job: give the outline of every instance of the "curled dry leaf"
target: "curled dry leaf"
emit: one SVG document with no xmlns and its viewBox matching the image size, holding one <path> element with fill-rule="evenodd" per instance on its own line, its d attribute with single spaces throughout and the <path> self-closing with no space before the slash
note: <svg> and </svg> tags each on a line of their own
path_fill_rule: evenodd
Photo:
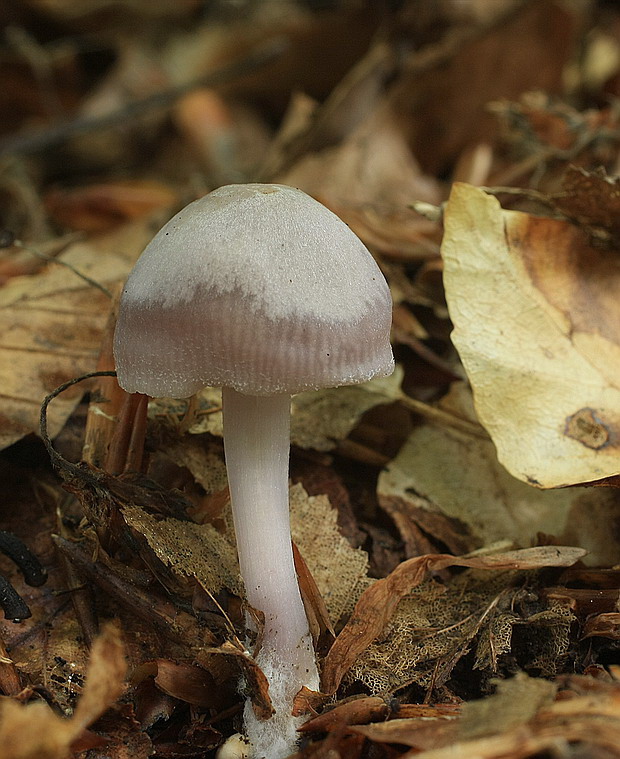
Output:
<svg viewBox="0 0 620 759">
<path fill-rule="evenodd" d="M 570 223 L 502 210 L 497 200 L 470 186 L 458 184 L 453 188 L 445 213 L 445 234 L 442 250 L 447 301 L 454 326 L 453 338 L 473 387 L 478 416 L 497 446 L 499 459 L 514 476 L 537 487 L 548 488 L 593 481 L 619 473 L 620 409 L 620 302 L 617 296 L 620 280 L 615 253 L 591 245 L 586 234 Z"/>
<path fill-rule="evenodd" d="M 239 665 L 245 677 L 248 690 L 251 694 L 252 705 L 256 716 L 260 719 L 268 719 L 273 715 L 274 711 L 269 694 L 269 684 L 265 675 L 251 655 L 239 644 L 225 641 L 220 647 L 204 650 L 207 658 L 212 654 L 222 654 L 233 658 Z"/>
<path fill-rule="evenodd" d="M 358 657 L 386 627 L 401 600 L 422 582 L 430 572 L 436 572 L 449 567 L 458 566 L 492 570 L 521 569 L 535 569 L 548 566 L 571 566 L 586 553 L 582 549 L 570 547 L 547 546 L 477 557 L 456 557 L 445 554 L 426 555 L 410 559 L 402 563 L 389 575 L 371 585 L 362 595 L 356 605 L 352 615 L 327 655 L 322 673 L 322 692 L 334 694 L 346 673 Z"/>
<path fill-rule="evenodd" d="M 109 623 L 104 629 L 93 645 L 85 687 L 71 719 L 63 719 L 56 715 L 46 703 L 39 701 L 25 706 L 9 699 L 0 702 L 0 742 L 3 759 L 62 759 L 69 756 L 71 744 L 79 738 L 85 729 L 104 713 L 122 694 L 126 667 L 124 651 L 118 627 Z"/>
<path fill-rule="evenodd" d="M 355 698 L 342 703 L 331 709 L 326 710 L 321 714 L 305 723 L 300 729 L 301 732 L 327 732 L 341 725 L 354 725 L 384 719 L 388 716 L 390 709 L 385 699 L 377 696 Z"/>
<path fill-rule="evenodd" d="M 156 662 L 157 672 L 154 683 L 166 694 L 196 706 L 207 708 L 220 708 L 222 701 L 222 693 L 216 686 L 213 676 L 205 669 L 185 663 L 178 663 L 165 659 L 158 659 Z"/>
</svg>

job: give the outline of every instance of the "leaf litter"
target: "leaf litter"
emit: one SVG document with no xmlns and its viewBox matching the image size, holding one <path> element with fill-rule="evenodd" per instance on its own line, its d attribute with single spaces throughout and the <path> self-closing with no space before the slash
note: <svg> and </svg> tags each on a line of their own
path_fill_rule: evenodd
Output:
<svg viewBox="0 0 620 759">
<path fill-rule="evenodd" d="M 335 2 L 326 8 L 291 0 L 241 3 L 238 12 L 219 2 L 200 16 L 196 3 L 124 6 L 113 35 L 103 4 L 49 4 L 37 1 L 22 12 L 7 49 L 0 121 L 0 198 L 6 230 L 0 237 L 0 301 L 4 326 L 0 357 L 0 468 L 5 486 L 2 528 L 16 533 L 49 570 L 45 586 L 29 587 L 15 562 L 0 554 L 0 570 L 33 613 L 19 624 L 0 620 L 0 744 L 6 757 L 208 757 L 240 727 L 242 674 L 258 714 L 270 715 L 268 684 L 252 655 L 261 634 L 245 631 L 243 589 L 238 575 L 223 456 L 220 391 L 209 387 L 191 401 L 151 400 L 131 400 L 107 376 L 74 385 L 51 402 L 48 421 L 63 486 L 54 478 L 37 433 L 39 404 L 60 383 L 89 371 L 110 369 L 113 296 L 148 238 L 178 207 L 224 182 L 274 180 L 297 184 L 336 211 L 368 244 L 392 287 L 397 373 L 366 385 L 301 395 L 293 399 L 291 517 L 301 585 L 320 653 L 321 693 L 298 693 L 295 711 L 306 716 L 302 757 L 442 757 L 618 756 L 619 734 L 617 649 L 620 595 L 617 500 L 617 201 L 620 16 L 608 3 L 536 2 L 401 4 L 391 9 Z M 38 14 L 55 21 L 46 38 L 40 36 Z"/>
</svg>

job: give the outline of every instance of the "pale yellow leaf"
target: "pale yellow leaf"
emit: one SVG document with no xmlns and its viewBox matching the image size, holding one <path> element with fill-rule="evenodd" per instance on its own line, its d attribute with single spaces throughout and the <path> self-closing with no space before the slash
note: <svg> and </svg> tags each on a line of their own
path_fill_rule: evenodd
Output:
<svg viewBox="0 0 620 759">
<path fill-rule="evenodd" d="M 537 487 L 548 488 L 597 480 L 620 472 L 618 449 L 620 434 L 620 274 L 616 253 L 592 248 L 583 232 L 567 222 L 533 217 L 523 213 L 502 210 L 497 200 L 476 188 L 458 183 L 453 189 L 445 212 L 445 234 L 442 249 L 447 302 L 454 327 L 452 338 L 472 384 L 478 417 L 496 444 L 500 461 L 514 476 Z"/>
</svg>

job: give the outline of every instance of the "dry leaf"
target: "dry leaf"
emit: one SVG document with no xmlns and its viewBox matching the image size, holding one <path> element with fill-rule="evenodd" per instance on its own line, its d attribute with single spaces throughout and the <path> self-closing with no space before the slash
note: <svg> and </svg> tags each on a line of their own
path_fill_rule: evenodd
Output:
<svg viewBox="0 0 620 759">
<path fill-rule="evenodd" d="M 300 483 L 290 487 L 291 529 L 293 539 L 298 546 L 327 607 L 332 622 L 335 626 L 341 618 L 349 614 L 357 600 L 371 581 L 367 578 L 368 568 L 368 556 L 362 549 L 353 549 L 340 532 L 337 523 L 338 515 L 326 496 L 308 496 Z"/>
<path fill-rule="evenodd" d="M 396 401 L 401 395 L 400 387 L 403 376 L 403 369 L 398 365 L 393 374 L 387 377 L 381 377 L 359 385 L 328 389 L 298 394 L 292 399 L 291 434 L 291 442 L 301 448 L 323 451 L 333 450 L 339 441 L 345 440 L 364 414 L 374 407 Z"/>
<path fill-rule="evenodd" d="M 122 510 L 126 523 L 145 537 L 150 547 L 158 558 L 180 576 L 198 579 L 199 584 L 215 594 L 224 587 L 238 596 L 243 596 L 236 554 L 235 547 L 210 524 L 199 525 L 191 522 L 173 519 L 157 520 L 136 506 L 126 506 Z"/>
<path fill-rule="evenodd" d="M 359 656 L 386 627 L 400 601 L 424 580 L 431 571 L 436 572 L 451 566 L 458 566 L 495 570 L 518 569 L 533 569 L 549 566 L 571 566 L 586 553 L 581 548 L 546 546 L 493 555 L 467 558 L 439 554 L 416 557 L 403 562 L 387 577 L 377 581 L 364 592 L 357 604 L 352 615 L 330 650 L 325 661 L 322 676 L 322 691 L 330 694 L 335 692 L 346 673 Z"/>
<path fill-rule="evenodd" d="M 552 703 L 558 686 L 541 678 L 531 678 L 521 672 L 517 675 L 509 680 L 497 681 L 497 692 L 486 698 L 467 702 L 463 705 L 461 715 L 439 715 L 425 719 L 417 718 L 395 719 L 388 722 L 353 728 L 373 741 L 383 743 L 396 743 L 421 749 L 450 744 L 459 740 L 467 740 L 511 731 L 528 722 L 543 708 Z"/>
<path fill-rule="evenodd" d="M 620 275 L 612 252 L 591 247 L 585 234 L 569 223 L 502 210 L 496 199 L 475 188 L 458 184 L 453 189 L 445 213 L 445 234 L 442 250 L 447 301 L 454 326 L 453 338 L 473 387 L 478 416 L 497 446 L 499 459 L 514 476 L 539 487 L 548 488 L 597 480 L 620 472 L 617 449 L 620 432 L 620 301 L 617 297 Z"/>
<path fill-rule="evenodd" d="M 562 74 L 571 52 L 579 15 L 558 3 L 543 0 L 536 3 L 523 3 L 516 11 L 507 6 L 485 25 L 456 25 L 438 44 L 425 46 L 411 53 L 407 74 L 393 84 L 391 98 L 395 108 L 402 118 L 403 127 L 410 131 L 410 143 L 417 146 L 416 154 L 425 171 L 434 175 L 442 174 L 466 146 L 488 140 L 497 130 L 486 108 L 489 102 L 500 97 L 516 98 L 524 91 L 535 87 L 548 92 L 557 92 L 561 89 Z"/>
<path fill-rule="evenodd" d="M 553 198 L 554 205 L 570 217 L 575 219 L 581 224 L 587 226 L 600 226 L 609 231 L 617 241 L 620 230 L 620 178 L 607 176 L 603 169 L 593 172 L 571 166 L 565 173 L 562 184 L 562 192 Z"/>
<path fill-rule="evenodd" d="M 395 372 L 390 376 L 377 378 L 359 385 L 325 389 L 297 394 L 293 397 L 291 407 L 291 442 L 301 448 L 328 451 L 334 449 L 339 441 L 344 440 L 359 422 L 364 413 L 378 405 L 392 403 L 401 396 L 400 387 L 403 376 L 402 368 L 397 366 Z M 222 437 L 221 390 L 214 388 L 206 388 L 198 393 L 198 408 L 196 420 L 189 430 L 191 434 L 208 433 Z M 170 402 L 156 401 L 150 413 L 165 415 Z M 179 405 L 177 413 L 182 413 L 183 406 Z M 174 409 L 179 404 L 172 403 Z"/>
<path fill-rule="evenodd" d="M 497 681 L 497 690 L 495 694 L 487 698 L 471 701 L 464 704 L 458 727 L 458 734 L 461 739 L 471 739 L 502 732 L 507 732 L 529 721 L 543 707 L 552 703 L 558 686 L 541 678 L 532 678 L 519 672 L 515 677 L 509 680 Z"/>
<path fill-rule="evenodd" d="M 0 448 L 6 447 L 25 435 L 38 430 L 40 405 L 44 397 L 62 383 L 95 368 L 102 334 L 111 305 L 110 298 L 63 265 L 50 263 L 40 274 L 12 278 L 0 291 L 0 388 Z M 87 243 L 77 242 L 58 258 L 100 284 L 109 288 L 125 277 L 152 233 L 151 224 L 142 222 L 125 226 L 113 234 Z M 83 389 L 71 389 L 54 401 L 48 411 L 49 432 L 52 437 L 57 434 L 81 397 Z"/>
<path fill-rule="evenodd" d="M 166 694 L 194 705 L 205 708 L 221 708 L 222 700 L 222 694 L 221 689 L 217 687 L 212 675 L 205 669 L 185 663 L 178 663 L 163 659 L 159 659 L 155 662 L 157 669 L 157 673 L 155 677 L 155 684 Z"/>
<path fill-rule="evenodd" d="M 126 222 L 143 217 L 159 209 L 172 208 L 177 202 L 177 195 L 163 183 L 143 180 L 124 181 L 95 184 L 68 190 L 54 189 L 45 196 L 45 203 L 50 214 L 60 225 L 73 229 L 96 233 L 106 231 Z"/>
<path fill-rule="evenodd" d="M 416 750 L 403 755 L 405 759 L 504 759 L 523 759 L 553 752 L 560 746 L 592 758 L 616 756 L 620 738 L 620 688 L 617 682 L 594 684 L 591 678 L 575 676 L 568 681 L 569 689 L 561 691 L 554 703 L 549 703 L 542 682 L 533 687 L 538 693 L 529 693 L 538 703 L 536 713 L 526 722 L 521 721 L 524 715 L 518 701 L 524 697 L 523 687 L 530 688 L 522 678 L 505 682 L 500 695 L 487 697 L 488 707 L 481 707 L 489 714 L 488 735 L 467 740 L 459 735 L 459 722 L 453 723 L 453 729 L 441 736 L 429 750 L 420 752 Z M 497 723 L 492 709 L 494 700 L 502 708 L 506 717 L 515 716 L 517 725 L 502 731 L 505 726 L 501 718 Z M 480 707 L 472 703 L 473 712 Z"/>
<path fill-rule="evenodd" d="M 380 505 L 392 516 L 407 544 L 413 541 L 412 533 L 418 525 L 424 532 L 454 549 L 458 537 L 468 550 L 506 540 L 523 547 L 531 545 L 540 533 L 552 535 L 567 545 L 578 545 L 588 551 L 586 562 L 591 565 L 610 566 L 620 561 L 620 549 L 614 536 L 620 496 L 616 491 L 603 488 L 576 488 L 542 491 L 515 478 L 499 463 L 494 443 L 447 426 L 423 425 L 413 430 L 395 458 L 379 475 L 377 490 Z M 441 402 L 441 407 L 464 419 L 475 419 L 470 391 L 463 383 L 455 383 Z"/>
<path fill-rule="evenodd" d="M 410 256 L 427 257 L 436 253 L 437 227 L 420 216 L 409 207 L 415 199 L 437 205 L 443 198 L 438 184 L 430 177 L 424 176 L 415 160 L 390 107 L 384 101 L 340 144 L 306 156 L 284 174 L 279 176 L 277 181 L 300 188 L 317 198 L 349 224 L 365 243 L 382 252 L 402 257 L 405 252 Z"/>
<path fill-rule="evenodd" d="M 540 597 L 535 607 L 545 611 L 532 613 L 524 602 L 527 592 L 538 598 L 535 579 L 523 572 L 509 571 L 490 573 L 479 570 L 470 570 L 455 576 L 446 586 L 429 580 L 413 590 L 400 601 L 385 630 L 357 659 L 346 676 L 347 683 L 361 683 L 374 694 L 392 693 L 414 684 L 426 690 L 440 688 L 451 680 L 453 669 L 469 651 L 475 654 L 473 669 L 482 671 L 483 675 L 497 673 L 500 665 L 514 657 L 513 634 L 518 629 L 521 649 L 528 653 L 518 659 L 521 666 L 531 667 L 547 675 L 554 675 L 563 664 L 571 643 L 570 631 L 576 617 L 566 603 L 552 598 Z M 455 684 L 458 688 L 461 681 L 457 676 Z M 529 591 L 523 591 L 524 584 L 529 585 Z"/>
<path fill-rule="evenodd" d="M 299 728 L 300 732 L 327 732 L 341 725 L 354 725 L 386 718 L 390 710 L 385 699 L 375 696 L 368 697 L 357 697 L 349 701 L 345 701 L 331 709 L 326 710 L 321 714 L 305 723 Z"/>
<path fill-rule="evenodd" d="M 80 737 L 83 731 L 117 700 L 123 691 L 123 683 L 126 667 L 123 647 L 118 628 L 108 624 L 93 645 L 85 687 L 72 718 L 64 719 L 57 716 L 46 703 L 40 701 L 25 705 L 6 699 L 0 702 L 0 742 L 3 759 L 62 759 L 69 756 L 71 744 Z"/>
</svg>

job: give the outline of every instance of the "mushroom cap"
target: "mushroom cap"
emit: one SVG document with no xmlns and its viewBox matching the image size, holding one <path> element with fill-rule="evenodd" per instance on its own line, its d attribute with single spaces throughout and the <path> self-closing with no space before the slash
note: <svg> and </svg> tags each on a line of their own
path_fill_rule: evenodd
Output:
<svg viewBox="0 0 620 759">
<path fill-rule="evenodd" d="M 223 186 L 185 207 L 160 230 L 143 252 L 130 275 L 122 296 L 114 341 L 114 352 L 119 383 L 125 390 L 160 397 L 188 397 L 206 386 L 226 386 L 247 394 L 266 395 L 358 383 L 393 371 L 394 362 L 389 340 L 392 306 L 388 285 L 370 253 L 350 229 L 336 215 L 300 190 L 274 183 Z"/>
</svg>

